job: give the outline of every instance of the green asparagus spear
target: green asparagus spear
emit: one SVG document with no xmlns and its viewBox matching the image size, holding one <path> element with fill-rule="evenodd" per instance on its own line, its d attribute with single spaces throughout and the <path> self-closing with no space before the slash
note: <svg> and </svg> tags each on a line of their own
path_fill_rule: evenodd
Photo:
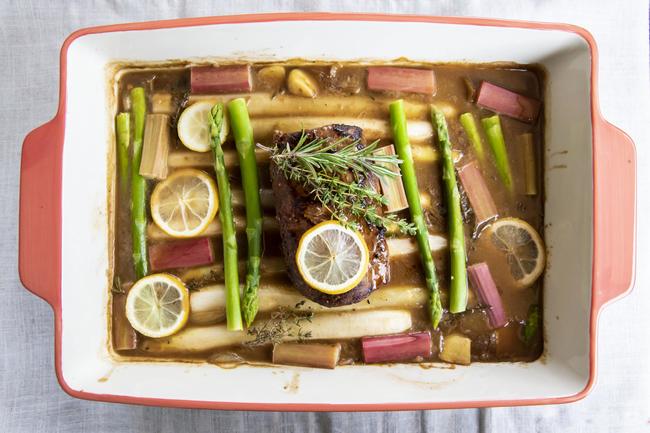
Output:
<svg viewBox="0 0 650 433">
<path fill-rule="evenodd" d="M 540 311 L 538 305 L 531 305 L 528 312 L 528 316 L 524 327 L 523 334 L 524 339 L 525 343 L 529 345 L 534 342 L 534 338 L 538 331 L 540 323 Z"/>
<path fill-rule="evenodd" d="M 232 197 L 228 175 L 226 170 L 220 137 L 225 115 L 223 103 L 216 103 L 211 110 L 210 122 L 211 146 L 214 158 L 214 165 L 219 193 L 219 217 L 223 234 L 224 275 L 226 292 L 226 309 L 227 329 L 233 331 L 243 330 L 240 302 L 238 266 L 236 234 L 232 209 Z"/>
<path fill-rule="evenodd" d="M 482 162 L 484 161 L 484 156 L 483 143 L 476 124 L 475 119 L 472 113 L 468 112 L 463 114 L 458 118 L 465 131 L 473 148 L 477 158 Z"/>
<path fill-rule="evenodd" d="M 416 236 L 427 286 L 430 291 L 430 314 L 433 327 L 437 328 L 443 313 L 435 267 L 428 238 L 428 230 L 424 218 L 421 206 L 419 192 L 407 130 L 406 118 L 402 99 L 390 103 L 389 107 L 391 126 L 395 147 L 398 155 L 402 162 L 401 167 L 402 179 L 412 220 L 416 227 Z"/>
<path fill-rule="evenodd" d="M 499 115 L 494 115 L 494 116 L 483 118 L 482 121 L 483 128 L 486 134 L 488 142 L 492 150 L 497 171 L 503 183 L 511 193 L 513 190 L 513 185 L 510 165 L 506 148 L 505 141 L 502 130 Z"/>
<path fill-rule="evenodd" d="M 460 195 L 457 184 L 451 146 L 446 121 L 443 113 L 432 106 L 432 122 L 437 134 L 438 141 L 442 156 L 442 174 L 447 204 L 451 278 L 450 287 L 450 301 L 449 312 L 458 313 L 465 311 L 467 305 L 468 293 L 465 244 L 463 224 L 460 201 Z"/>
<path fill-rule="evenodd" d="M 247 264 L 247 272 L 242 305 L 243 315 L 247 326 L 251 325 L 258 311 L 258 292 L 260 281 L 260 265 L 262 253 L 262 212 L 261 208 L 258 175 L 258 169 L 256 159 L 253 132 L 246 105 L 246 101 L 242 98 L 237 98 L 228 103 L 229 116 L 238 154 L 245 202 L 246 216 L 247 252 L 248 259 Z"/>
<path fill-rule="evenodd" d="M 148 264 L 146 230 L 147 223 L 146 204 L 146 200 L 147 186 L 146 179 L 139 174 L 142 154 L 146 108 L 145 92 L 143 87 L 137 87 L 132 89 L 130 94 L 133 120 L 133 148 L 131 168 L 131 201 L 132 235 L 133 258 L 135 269 L 136 277 L 141 278 L 145 276 L 149 273 Z"/>
<path fill-rule="evenodd" d="M 124 112 L 118 114 L 116 118 L 117 155 L 118 161 L 120 192 L 122 195 L 126 194 L 128 183 L 129 158 L 130 132 L 130 117 L 129 113 Z"/>
</svg>

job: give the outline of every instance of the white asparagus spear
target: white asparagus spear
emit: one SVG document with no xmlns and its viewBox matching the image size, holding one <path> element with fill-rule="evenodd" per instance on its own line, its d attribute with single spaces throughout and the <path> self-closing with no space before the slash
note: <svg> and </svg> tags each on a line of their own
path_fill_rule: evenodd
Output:
<svg viewBox="0 0 650 433">
<path fill-rule="evenodd" d="M 147 227 L 147 235 L 149 240 L 169 240 L 173 239 L 171 236 L 162 230 L 154 223 L 150 223 Z M 217 236 L 222 234 L 221 226 L 218 218 L 215 218 L 198 237 L 210 237 Z M 278 224 L 277 219 L 273 216 L 263 216 L 263 226 L 265 231 L 278 231 Z M 237 232 L 244 232 L 246 223 L 245 216 L 235 215 L 234 220 Z"/>
<path fill-rule="evenodd" d="M 190 167 L 203 168 L 211 168 L 214 162 L 210 153 L 203 153 L 188 151 L 174 151 L 169 154 L 168 159 L 168 165 L 170 169 L 186 168 Z M 425 163 L 437 161 L 439 156 L 438 151 L 431 145 L 426 143 L 412 145 L 412 155 L 416 163 Z M 238 164 L 237 153 L 227 149 L 224 153 L 224 159 L 226 166 L 230 166 Z M 260 149 L 256 149 L 256 159 L 259 165 L 267 164 L 269 157 L 269 153 Z M 455 156 L 458 153 L 454 152 Z"/>
<path fill-rule="evenodd" d="M 293 116 L 341 116 L 375 118 L 388 118 L 388 106 L 393 99 L 379 96 L 374 97 L 354 95 L 344 97 L 323 95 L 316 98 L 305 98 L 287 94 L 274 96 L 270 93 L 258 92 L 256 93 L 212 95 L 189 95 L 189 104 L 201 101 L 207 101 L 213 104 L 219 102 L 224 103 L 240 97 L 247 100 L 247 107 L 251 118 Z M 407 119 L 427 120 L 430 110 L 429 104 L 405 101 L 404 106 Z M 157 113 L 173 114 L 172 95 L 163 93 L 155 93 L 153 97 L 153 110 Z M 455 118 L 458 113 L 456 107 L 444 100 L 436 100 L 434 104 L 450 118 Z"/>
<path fill-rule="evenodd" d="M 389 257 L 393 257 L 410 254 L 417 252 L 418 248 L 417 244 L 414 238 L 410 237 L 405 237 L 403 238 L 391 238 L 387 239 L 387 244 L 389 252 Z M 429 234 L 429 244 L 433 252 L 438 251 L 447 247 L 447 238 L 440 235 Z"/>
<path fill-rule="evenodd" d="M 264 209 L 274 209 L 275 204 L 274 197 L 272 189 L 267 188 L 265 189 L 260 189 L 260 196 L 261 204 Z M 243 190 L 239 189 L 232 189 L 232 205 L 236 207 L 245 207 L 245 200 Z"/>
<path fill-rule="evenodd" d="M 411 238 L 401 238 L 391 237 L 386 240 L 391 257 L 410 254 L 417 252 L 417 243 Z M 173 238 L 162 230 L 154 223 L 150 223 L 147 228 L 147 235 L 150 240 L 172 240 Z M 429 234 L 429 242 L 433 252 L 447 247 L 447 239 L 442 235 Z M 219 222 L 216 218 L 208 226 L 204 232 L 200 234 L 200 237 L 212 237 L 221 235 L 221 227 Z M 263 225 L 265 232 L 277 231 L 279 228 L 277 219 L 272 216 L 263 216 Z M 238 232 L 242 232 L 245 228 L 245 218 L 242 216 L 235 216 L 235 227 Z"/>
<path fill-rule="evenodd" d="M 378 139 L 391 139 L 392 135 L 390 124 L 387 120 L 379 119 L 370 119 L 350 117 L 307 117 L 291 116 L 293 117 L 265 118 L 251 119 L 254 132 L 256 138 L 271 137 L 275 131 L 292 132 L 304 129 L 310 129 L 332 124 L 341 124 L 357 126 L 363 129 L 363 137 L 369 142 Z M 428 141 L 432 138 L 433 134 L 431 123 L 427 121 L 408 121 L 408 130 L 411 143 Z"/>
<path fill-rule="evenodd" d="M 268 284 L 262 283 L 259 292 L 259 312 L 273 311 L 281 308 L 299 311 L 330 312 L 337 312 L 355 310 L 365 310 L 381 308 L 402 308 L 409 309 L 421 306 L 427 301 L 428 293 L 424 288 L 414 287 L 383 287 L 372 292 L 370 296 L 359 303 L 330 308 L 321 305 L 307 299 L 289 284 L 276 283 Z M 217 323 L 225 319 L 225 293 L 223 284 L 207 286 L 191 292 L 190 299 L 190 322 L 194 324 L 206 324 Z"/>
<path fill-rule="evenodd" d="M 273 96 L 269 93 L 254 93 L 244 96 L 247 101 L 248 112 L 251 118 L 297 116 L 342 116 L 385 119 L 389 116 L 388 106 L 392 100 L 391 98 L 361 96 L 357 95 L 344 97 L 323 95 L 316 98 L 307 98 L 286 94 Z M 430 112 L 429 104 L 405 101 L 405 110 L 407 119 L 427 120 Z M 190 104 L 201 101 L 207 101 L 213 104 L 220 102 L 226 102 L 232 99 L 237 95 L 191 95 L 188 100 Z"/>
<path fill-rule="evenodd" d="M 181 280 L 187 283 L 209 277 L 211 275 L 219 275 L 223 274 L 223 263 L 216 263 L 211 265 L 193 268 L 189 269 L 180 275 Z M 283 273 L 287 270 L 282 257 L 263 257 L 261 261 L 260 271 L 263 276 L 275 275 L 276 274 Z M 244 274 L 246 267 L 246 260 L 242 260 L 238 262 L 240 273 Z"/>
<path fill-rule="evenodd" d="M 285 341 L 297 341 L 301 336 L 310 335 L 310 340 L 336 339 L 345 339 L 358 338 L 369 335 L 384 335 L 398 333 L 409 330 L 413 324 L 410 313 L 404 310 L 370 310 L 364 311 L 316 314 L 309 320 L 301 320 L 299 326 L 293 319 L 285 323 L 286 334 L 280 340 Z M 157 339 L 146 339 L 142 345 L 142 349 L 150 353 L 201 352 L 212 350 L 222 347 L 237 345 L 254 340 L 255 336 L 250 334 L 246 331 L 228 331 L 225 325 L 213 325 L 209 326 L 188 327 L 176 334 L 169 337 Z M 261 321 L 253 327 L 260 329 L 265 326 L 266 321 Z"/>
</svg>

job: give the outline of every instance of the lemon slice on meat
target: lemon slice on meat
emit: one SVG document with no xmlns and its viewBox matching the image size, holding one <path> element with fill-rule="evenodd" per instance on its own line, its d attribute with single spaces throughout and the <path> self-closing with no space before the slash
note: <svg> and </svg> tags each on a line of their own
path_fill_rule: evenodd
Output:
<svg viewBox="0 0 650 433">
<path fill-rule="evenodd" d="M 298 270 L 306 283 L 311 287 L 324 293 L 332 295 L 344 293 L 354 288 L 363 278 L 367 273 L 369 262 L 369 252 L 366 242 L 360 233 L 346 227 L 335 221 L 325 221 L 313 227 L 304 233 L 300 239 L 295 258 Z"/>
<path fill-rule="evenodd" d="M 218 195 L 215 181 L 206 173 L 197 169 L 182 169 L 173 173 L 163 181 L 157 184 L 151 196 L 151 217 L 159 228 L 171 236 L 179 238 L 198 236 L 203 232 L 214 218 L 218 209 Z"/>
<path fill-rule="evenodd" d="M 189 314 L 189 292 L 181 280 L 169 274 L 154 274 L 138 280 L 129 291 L 126 302 L 126 317 L 134 329 L 147 337 L 158 338 L 169 336 L 177 332 L 186 324 Z"/>
<path fill-rule="evenodd" d="M 179 138 L 184 145 L 190 150 L 198 152 L 208 152 L 211 148 L 210 119 L 213 104 L 204 100 L 203 102 L 197 102 L 185 108 L 179 117 L 177 124 L 177 129 Z M 224 118 L 223 126 L 221 132 L 220 138 L 222 143 L 225 142 L 229 130 L 227 118 Z"/>
<path fill-rule="evenodd" d="M 523 288 L 529 286 L 535 282 L 543 272 L 545 265 L 545 249 L 543 241 L 535 229 L 529 223 L 517 218 L 502 218 L 491 224 L 486 230 L 486 234 L 497 249 L 505 254 L 509 270 L 515 281 L 516 286 Z"/>
</svg>

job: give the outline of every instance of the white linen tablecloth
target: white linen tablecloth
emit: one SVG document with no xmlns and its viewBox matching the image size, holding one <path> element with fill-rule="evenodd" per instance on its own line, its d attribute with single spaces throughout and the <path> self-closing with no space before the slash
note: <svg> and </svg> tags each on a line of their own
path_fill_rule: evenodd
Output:
<svg viewBox="0 0 650 433">
<path fill-rule="evenodd" d="M 648 4 L 646 0 L 490 1 L 341 1 L 185 1 L 65 1 L 61 0 L 25 1 L 0 0 L 0 417 L 0 432 L 189 432 L 208 431 L 231 432 L 349 432 L 360 433 L 437 431 L 442 432 L 650 432 L 650 298 L 649 294 L 650 230 L 645 224 L 649 209 L 650 167 L 650 93 L 648 87 Z M 49 306 L 23 289 L 17 273 L 17 235 L 20 146 L 26 133 L 54 116 L 58 95 L 59 48 L 67 34 L 81 27 L 132 21 L 253 12 L 277 11 L 355 11 L 477 16 L 575 23 L 592 31 L 600 48 L 600 96 L 605 117 L 630 134 L 637 144 L 639 180 L 638 207 L 638 270 L 634 294 L 608 307 L 601 317 L 599 331 L 599 371 L 597 388 L 585 399 L 572 405 L 449 411 L 321 414 L 226 412 L 153 408 L 80 401 L 67 396 L 57 385 L 53 365 L 53 317 Z"/>
</svg>

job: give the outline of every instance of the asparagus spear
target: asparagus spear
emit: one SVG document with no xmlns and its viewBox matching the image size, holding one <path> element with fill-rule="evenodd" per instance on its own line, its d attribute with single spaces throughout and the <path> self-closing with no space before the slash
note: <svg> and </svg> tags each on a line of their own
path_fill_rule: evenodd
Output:
<svg viewBox="0 0 650 433">
<path fill-rule="evenodd" d="M 458 188 L 446 120 L 443 113 L 432 106 L 432 122 L 437 132 L 437 136 L 442 156 L 442 176 L 445 189 L 447 204 L 451 277 L 450 288 L 450 303 L 449 312 L 458 313 L 465 311 L 467 305 L 468 295 L 465 243 L 460 201 L 460 194 Z"/>
<path fill-rule="evenodd" d="M 484 156 L 483 143 L 478 130 L 473 114 L 469 112 L 463 114 L 458 118 L 465 131 L 473 148 L 478 159 L 482 162 L 484 161 Z"/>
<path fill-rule="evenodd" d="M 538 331 L 540 323 L 540 310 L 538 305 L 532 305 L 529 307 L 528 316 L 523 331 L 523 335 L 525 343 L 529 345 L 534 342 L 534 338 Z"/>
<path fill-rule="evenodd" d="M 211 143 L 214 159 L 214 165 L 219 193 L 219 216 L 223 234 L 224 275 L 226 292 L 226 308 L 227 330 L 232 331 L 238 331 L 243 329 L 240 305 L 238 265 L 236 235 L 232 207 L 232 200 L 229 180 L 224 161 L 224 155 L 220 138 L 224 120 L 224 106 L 220 103 L 216 103 L 211 110 L 210 123 Z"/>
<path fill-rule="evenodd" d="M 246 215 L 247 253 L 247 272 L 242 305 L 243 315 L 247 326 L 251 325 L 258 311 L 258 292 L 260 281 L 260 265 L 262 254 L 262 211 L 260 201 L 260 191 L 253 133 L 245 100 L 241 97 L 228 102 L 229 115 L 238 155 L 244 194 Z"/>
<path fill-rule="evenodd" d="M 146 194 L 147 186 L 146 179 L 139 174 L 140 163 L 141 165 L 146 110 L 145 89 L 141 87 L 132 88 L 130 95 L 133 120 L 133 129 L 134 133 L 133 142 L 133 148 L 131 168 L 131 200 L 132 234 L 133 261 L 137 278 L 141 278 L 147 275 L 149 271 L 148 266 L 146 231 L 147 224 L 146 207 Z"/>
<path fill-rule="evenodd" d="M 432 325 L 436 329 L 443 313 L 441 302 L 437 277 L 428 237 L 428 230 L 425 223 L 420 201 L 419 191 L 408 136 L 403 102 L 401 99 L 391 103 L 389 107 L 391 127 L 395 146 L 398 155 L 402 162 L 401 166 L 402 178 L 412 220 L 416 227 L 416 238 L 425 275 L 426 284 L 430 292 L 430 298 L 429 305 Z"/>
<path fill-rule="evenodd" d="M 500 117 L 497 115 L 494 116 L 483 118 L 482 121 L 483 128 L 486 134 L 488 142 L 492 150 L 498 174 L 506 188 L 512 193 L 513 187 L 512 176 L 505 143 L 500 121 Z"/>
<path fill-rule="evenodd" d="M 129 163 L 129 156 L 128 151 L 130 143 L 130 115 L 126 112 L 117 114 L 116 119 L 116 127 L 117 149 L 118 162 L 120 182 L 120 193 L 125 194 L 127 190 Z"/>
</svg>

